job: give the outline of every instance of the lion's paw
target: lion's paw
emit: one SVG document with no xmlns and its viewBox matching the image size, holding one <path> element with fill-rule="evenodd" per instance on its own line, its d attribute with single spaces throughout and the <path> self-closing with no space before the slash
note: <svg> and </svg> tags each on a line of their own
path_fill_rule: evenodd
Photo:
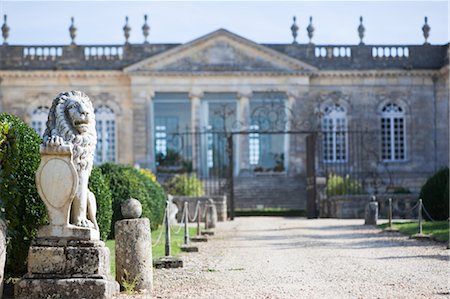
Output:
<svg viewBox="0 0 450 299">
<path fill-rule="evenodd" d="M 59 136 L 51 136 L 47 141 L 47 146 L 56 147 L 58 147 L 64 144 L 65 142 L 63 138 Z"/>
<path fill-rule="evenodd" d="M 77 227 L 78 226 L 83 227 L 88 227 L 88 228 L 93 226 L 92 222 L 87 219 L 81 219 L 76 222 Z"/>
</svg>

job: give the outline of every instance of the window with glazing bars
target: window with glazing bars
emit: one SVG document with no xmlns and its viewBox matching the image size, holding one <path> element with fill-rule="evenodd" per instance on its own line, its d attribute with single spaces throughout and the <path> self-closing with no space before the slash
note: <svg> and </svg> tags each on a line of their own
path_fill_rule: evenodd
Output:
<svg viewBox="0 0 450 299">
<path fill-rule="evenodd" d="M 116 162 L 116 157 L 117 151 L 116 147 L 117 143 L 116 132 L 116 119 L 115 114 L 112 109 L 107 106 L 100 106 L 95 109 L 97 139 L 97 143 L 94 161 L 97 164 L 108 162 Z"/>
<path fill-rule="evenodd" d="M 393 103 L 389 103 L 383 107 L 381 117 L 381 156 L 384 161 L 401 161 L 406 159 L 405 151 L 405 123 L 404 110 L 399 106 Z"/>
<path fill-rule="evenodd" d="M 324 116 L 322 120 L 322 157 L 324 162 L 343 162 L 347 160 L 347 128 L 346 111 L 344 107 L 338 104 L 332 104 L 324 108 Z"/>
</svg>

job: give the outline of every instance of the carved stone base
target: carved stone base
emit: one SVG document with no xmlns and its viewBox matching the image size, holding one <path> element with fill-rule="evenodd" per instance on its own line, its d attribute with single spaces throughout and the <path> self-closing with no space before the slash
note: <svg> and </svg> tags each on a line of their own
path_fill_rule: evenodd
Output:
<svg viewBox="0 0 450 299">
<path fill-rule="evenodd" d="M 73 299 L 77 298 L 94 299 L 107 299 L 112 298 L 114 294 L 118 291 L 118 283 L 112 280 L 87 278 L 50 279 L 40 279 L 24 278 L 15 285 L 15 298 L 22 298 L 45 299 L 50 298 Z"/>
<path fill-rule="evenodd" d="M 79 227 L 72 225 L 67 226 L 59 225 L 47 225 L 39 228 L 38 233 L 38 238 L 51 238 L 55 239 L 58 238 L 62 238 L 74 240 L 99 240 L 100 238 L 99 231 L 94 229 L 88 228 Z"/>
<path fill-rule="evenodd" d="M 163 256 L 165 257 L 161 257 L 153 261 L 153 266 L 158 269 L 165 268 L 169 269 L 170 268 L 179 268 L 183 267 L 183 260 L 177 257 L 169 256 Z"/>
<path fill-rule="evenodd" d="M 190 241 L 195 242 L 207 242 L 208 240 L 207 236 L 194 236 L 190 238 Z"/>
<path fill-rule="evenodd" d="M 102 241 L 85 241 L 61 239 L 57 240 L 44 238 L 38 238 L 32 242 L 29 252 L 28 261 L 28 273 L 15 286 L 15 298 L 111 298 L 114 293 L 118 292 L 119 286 L 110 275 L 110 265 L 109 250 Z"/>
<path fill-rule="evenodd" d="M 198 252 L 199 250 L 197 246 L 183 244 L 183 245 L 180 246 L 180 250 L 184 252 Z"/>
<path fill-rule="evenodd" d="M 206 230 L 201 231 L 201 235 L 212 236 L 214 236 L 214 231 L 210 229 Z"/>
</svg>

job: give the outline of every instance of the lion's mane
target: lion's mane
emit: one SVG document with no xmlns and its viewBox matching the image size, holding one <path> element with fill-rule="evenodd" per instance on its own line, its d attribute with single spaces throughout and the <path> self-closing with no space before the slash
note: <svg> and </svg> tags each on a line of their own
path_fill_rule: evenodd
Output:
<svg viewBox="0 0 450 299">
<path fill-rule="evenodd" d="M 93 163 L 97 138 L 95 127 L 95 118 L 93 106 L 87 95 L 80 91 L 61 92 L 53 101 L 50 110 L 46 128 L 43 139 L 44 143 L 53 136 L 58 136 L 63 138 L 67 142 L 73 144 L 73 162 L 79 174 L 81 170 L 86 170 L 91 171 Z M 89 129 L 86 133 L 80 134 L 73 125 L 66 110 L 67 106 L 73 101 L 84 103 L 89 109 Z"/>
</svg>

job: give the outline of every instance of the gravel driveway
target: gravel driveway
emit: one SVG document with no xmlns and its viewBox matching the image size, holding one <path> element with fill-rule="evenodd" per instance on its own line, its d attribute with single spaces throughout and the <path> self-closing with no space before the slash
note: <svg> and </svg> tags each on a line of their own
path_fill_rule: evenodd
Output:
<svg viewBox="0 0 450 299">
<path fill-rule="evenodd" d="M 199 245 L 200 253 L 184 254 L 185 267 L 181 269 L 164 270 L 155 270 L 153 298 L 330 298 L 449 298 L 450 279 L 449 250 L 445 250 L 445 245 L 428 241 L 410 240 L 398 234 L 383 233 L 378 229 L 361 225 L 364 220 L 340 220 L 330 219 L 308 220 L 300 218 L 260 217 L 247 217 L 224 223 L 219 223 L 215 236 L 207 243 Z"/>
</svg>

